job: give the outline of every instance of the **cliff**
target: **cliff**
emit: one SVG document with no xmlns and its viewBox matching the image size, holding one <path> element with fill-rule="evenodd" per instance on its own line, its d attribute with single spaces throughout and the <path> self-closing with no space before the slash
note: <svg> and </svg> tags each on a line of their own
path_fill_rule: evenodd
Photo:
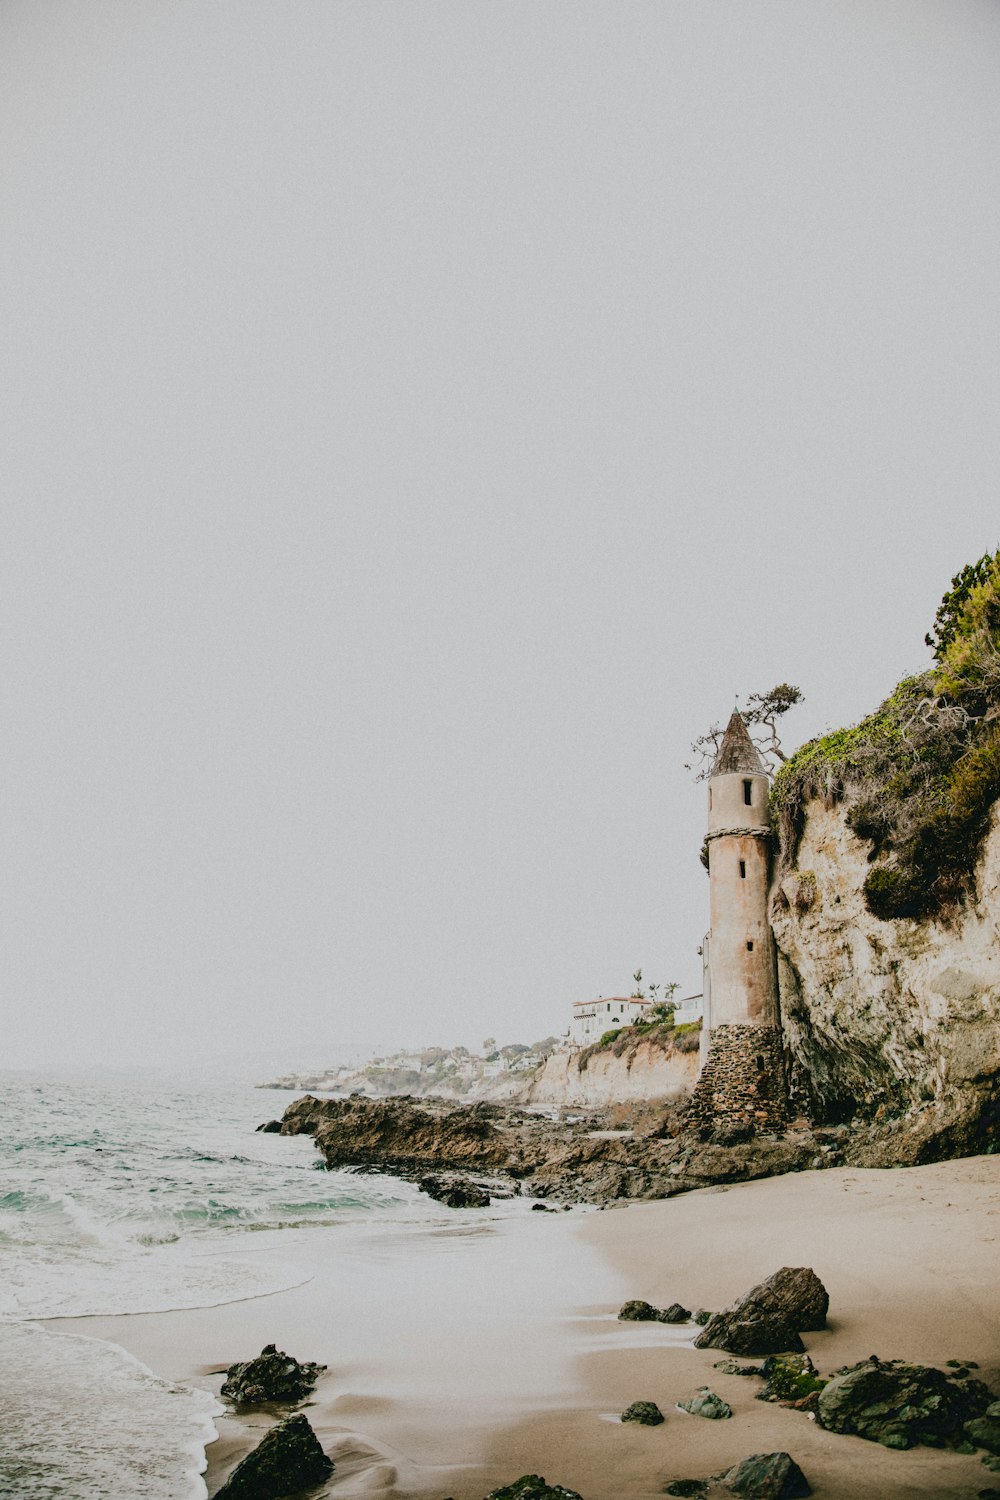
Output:
<svg viewBox="0 0 1000 1500">
<path fill-rule="evenodd" d="M 697 1032 L 679 1033 L 668 1031 L 639 1036 L 627 1030 L 606 1047 L 593 1046 L 574 1052 L 559 1052 L 549 1057 L 517 1096 L 530 1105 L 601 1108 L 620 1103 L 675 1100 L 690 1094 L 698 1071 Z"/>
<path fill-rule="evenodd" d="M 771 792 L 771 817 L 777 840 L 769 910 L 776 943 L 784 1042 L 791 1059 L 793 1087 L 814 1119 L 873 1121 L 889 1136 L 863 1165 L 903 1163 L 1000 1148 L 1000 550 L 969 565 L 953 578 L 926 639 L 935 659 L 931 669 L 901 680 L 889 697 L 858 724 L 807 742 L 782 766 Z"/>
<path fill-rule="evenodd" d="M 361 1092 L 375 1097 L 428 1096 L 458 1100 L 470 1098 L 521 1098 L 527 1081 L 542 1062 L 559 1044 L 559 1039 L 551 1036 L 532 1044 L 511 1043 L 485 1058 L 461 1046 L 446 1048 L 433 1046 L 414 1051 L 398 1051 L 390 1055 L 377 1057 L 360 1067 L 339 1067 L 304 1073 L 286 1074 L 258 1086 L 264 1088 L 316 1090 L 346 1094 Z"/>
<path fill-rule="evenodd" d="M 872 841 L 857 834 L 857 798 L 842 787 L 837 798 L 813 796 L 803 803 L 794 855 L 779 861 L 769 906 L 776 945 L 783 1032 L 791 1063 L 793 1090 L 813 1118 L 828 1122 L 866 1117 L 901 1122 L 895 1160 L 923 1160 L 991 1147 L 998 1139 L 1000 1063 L 1000 804 L 993 804 L 988 828 L 966 892 L 944 909 L 921 917 L 879 918 L 866 898 L 873 866 Z M 893 1151 L 882 1150 L 871 1163 L 889 1162 Z"/>
</svg>

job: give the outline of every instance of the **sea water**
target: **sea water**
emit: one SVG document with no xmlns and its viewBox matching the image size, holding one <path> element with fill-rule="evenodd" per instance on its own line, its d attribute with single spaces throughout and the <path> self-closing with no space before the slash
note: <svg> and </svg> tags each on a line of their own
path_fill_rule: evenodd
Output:
<svg viewBox="0 0 1000 1500">
<path fill-rule="evenodd" d="M 295 1229 L 376 1219 L 420 1221 L 441 1211 L 412 1187 L 393 1179 L 322 1170 L 312 1139 L 255 1133 L 260 1120 L 280 1114 L 293 1095 L 241 1087 L 211 1088 L 35 1083 L 6 1079 L 0 1085 L 0 1495 L 6 1500 L 79 1500 L 126 1495 L 137 1500 L 192 1500 L 207 1494 L 201 1475 L 218 1405 L 208 1392 L 160 1380 L 114 1344 L 40 1327 L 32 1320 L 200 1307 L 273 1293 L 308 1279 L 295 1262 Z M 255 1257 L 254 1240 L 260 1230 L 282 1231 L 288 1259 Z"/>
</svg>

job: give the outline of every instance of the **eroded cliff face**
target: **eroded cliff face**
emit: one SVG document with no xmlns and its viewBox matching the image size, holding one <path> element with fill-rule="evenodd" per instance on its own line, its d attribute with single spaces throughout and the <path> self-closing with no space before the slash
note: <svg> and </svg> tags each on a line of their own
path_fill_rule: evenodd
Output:
<svg viewBox="0 0 1000 1500">
<path fill-rule="evenodd" d="M 793 1063 L 793 1086 L 817 1119 L 840 1120 L 884 1106 L 883 1113 L 917 1109 L 937 1116 L 938 1128 L 972 1136 L 952 1143 L 956 1149 L 988 1145 L 997 1131 L 1000 1072 L 1000 804 L 994 805 L 991 827 L 977 870 L 975 896 L 941 920 L 878 920 L 866 909 L 863 893 L 870 846 L 846 827 L 844 802 L 830 807 L 816 799 L 809 803 L 794 865 L 776 873 L 769 900 L 777 954 L 782 1026 Z"/>
<path fill-rule="evenodd" d="M 600 1108 L 622 1102 L 680 1099 L 691 1094 L 698 1070 L 698 1053 L 641 1037 L 604 1048 L 552 1054 L 518 1096 L 529 1104 L 591 1108 Z"/>
</svg>

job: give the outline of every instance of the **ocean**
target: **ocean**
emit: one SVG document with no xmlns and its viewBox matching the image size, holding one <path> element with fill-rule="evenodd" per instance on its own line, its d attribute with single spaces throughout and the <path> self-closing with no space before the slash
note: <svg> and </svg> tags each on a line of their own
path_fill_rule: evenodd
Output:
<svg viewBox="0 0 1000 1500">
<path fill-rule="evenodd" d="M 161 1380 L 116 1345 L 59 1331 L 59 1325 L 38 1320 L 204 1307 L 267 1295 L 310 1279 L 295 1259 L 296 1230 L 364 1222 L 432 1222 L 448 1212 L 396 1178 L 323 1171 L 311 1138 L 256 1134 L 259 1122 L 280 1115 L 295 1094 L 240 1087 L 200 1088 L 10 1081 L 0 1085 L 0 1493 L 4 1500 L 78 1500 L 127 1495 L 133 1500 L 194 1500 L 207 1494 L 201 1474 L 219 1406 L 209 1392 Z M 279 1234 L 282 1255 L 254 1256 L 263 1231 L 270 1245 Z"/>
</svg>

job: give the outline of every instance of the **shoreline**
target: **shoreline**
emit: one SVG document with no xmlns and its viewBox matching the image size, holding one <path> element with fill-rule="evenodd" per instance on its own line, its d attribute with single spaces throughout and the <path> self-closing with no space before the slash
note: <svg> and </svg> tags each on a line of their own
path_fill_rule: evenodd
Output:
<svg viewBox="0 0 1000 1500">
<path fill-rule="evenodd" d="M 829 1328 L 804 1340 L 818 1367 L 826 1372 L 870 1355 L 943 1365 L 949 1358 L 973 1359 L 986 1383 L 1000 1388 L 1000 1299 L 995 1276 L 1000 1240 L 1000 1157 L 978 1157 L 907 1169 L 835 1168 L 698 1191 L 667 1200 L 564 1214 L 461 1212 L 435 1224 L 369 1224 L 296 1231 L 293 1245 L 270 1233 L 255 1253 L 307 1262 L 313 1279 L 287 1291 L 207 1309 L 53 1321 L 42 1326 L 114 1340 L 159 1375 L 217 1393 L 224 1367 L 269 1343 L 330 1367 L 304 1410 L 338 1467 L 324 1494 L 392 1497 L 419 1494 L 474 1500 L 530 1471 L 594 1500 L 658 1495 L 672 1477 L 704 1477 L 749 1454 L 785 1448 L 799 1462 L 818 1497 L 852 1500 L 862 1479 L 870 1492 L 889 1497 L 971 1496 L 994 1479 L 977 1458 L 923 1448 L 900 1452 L 821 1430 L 804 1414 L 756 1401 L 759 1382 L 714 1371 L 722 1352 L 690 1348 L 695 1328 L 618 1323 L 615 1313 L 627 1296 L 717 1309 L 783 1264 L 811 1264 L 831 1293 Z M 209 1495 L 277 1414 L 216 1417 L 220 1438 L 207 1450 Z M 711 1423 L 673 1408 L 708 1383 L 734 1407 L 734 1419 Z M 608 1420 L 638 1398 L 656 1400 L 668 1420 L 647 1430 Z"/>
</svg>

